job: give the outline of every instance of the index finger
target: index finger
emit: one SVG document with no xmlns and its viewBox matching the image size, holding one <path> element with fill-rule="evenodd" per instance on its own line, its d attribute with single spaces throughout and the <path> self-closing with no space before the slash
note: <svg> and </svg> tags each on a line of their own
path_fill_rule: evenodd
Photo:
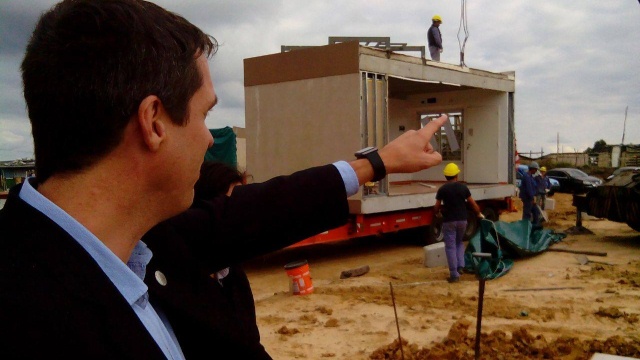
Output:
<svg viewBox="0 0 640 360">
<path fill-rule="evenodd" d="M 431 121 L 418 131 L 419 134 L 423 136 L 428 140 L 448 121 L 448 117 L 445 113 L 439 117 Z"/>
</svg>

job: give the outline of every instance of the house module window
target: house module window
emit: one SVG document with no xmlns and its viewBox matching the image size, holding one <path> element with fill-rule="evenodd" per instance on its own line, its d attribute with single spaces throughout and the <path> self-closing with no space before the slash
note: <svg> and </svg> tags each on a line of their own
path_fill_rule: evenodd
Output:
<svg viewBox="0 0 640 360">
<path fill-rule="evenodd" d="M 463 119 L 461 111 L 446 112 L 448 116 L 451 127 L 448 130 L 446 125 L 435 133 L 433 141 L 431 142 L 436 151 L 440 152 L 444 160 L 457 160 L 462 161 L 463 133 Z M 420 114 L 420 119 L 421 127 L 437 117 L 441 116 L 442 113 L 426 113 L 424 114 Z M 453 143 L 457 141 L 457 147 L 455 143 Z"/>
</svg>

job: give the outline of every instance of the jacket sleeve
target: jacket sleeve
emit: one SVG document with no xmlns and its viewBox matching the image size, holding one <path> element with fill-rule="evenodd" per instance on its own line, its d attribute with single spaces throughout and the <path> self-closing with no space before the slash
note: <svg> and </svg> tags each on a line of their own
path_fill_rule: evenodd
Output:
<svg viewBox="0 0 640 360">
<path fill-rule="evenodd" d="M 235 187 L 230 197 L 221 196 L 210 202 L 197 202 L 186 212 L 166 221 L 156 229 L 152 229 L 143 239 L 153 251 L 155 241 L 184 241 L 196 257 L 214 269 L 220 269 L 247 259 L 286 247 L 313 235 L 345 224 L 349 213 L 345 185 L 336 167 L 332 165 L 325 165 L 274 178 L 263 183 L 250 184 Z M 168 233 L 174 233 L 176 240 L 166 238 Z"/>
<path fill-rule="evenodd" d="M 530 199 L 534 197 L 536 193 L 537 189 L 536 188 L 536 183 L 533 177 L 528 174 L 526 174 L 522 179 L 522 185 L 521 192 L 524 198 Z"/>
</svg>

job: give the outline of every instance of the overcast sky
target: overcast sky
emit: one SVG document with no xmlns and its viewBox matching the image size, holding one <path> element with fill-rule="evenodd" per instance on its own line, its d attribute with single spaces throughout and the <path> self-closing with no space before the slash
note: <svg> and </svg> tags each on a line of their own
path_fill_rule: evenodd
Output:
<svg viewBox="0 0 640 360">
<path fill-rule="evenodd" d="M 628 105 L 624 143 L 640 144 L 640 4 L 638 0 L 508 0 L 468 0 L 466 4 L 468 38 L 465 49 L 465 63 L 468 67 L 497 72 L 516 71 L 516 97 L 515 110 L 517 146 L 520 152 L 556 152 L 558 136 L 561 152 L 583 151 L 602 138 L 609 144 L 620 144 L 625 126 L 625 109 Z M 413 1 L 407 0 L 353 0 L 347 1 L 325 0 L 227 0 L 157 0 L 158 4 L 182 15 L 218 40 L 221 46 L 211 62 L 213 80 L 220 102 L 206 122 L 210 129 L 231 126 L 244 127 L 243 59 L 279 52 L 281 45 L 325 45 L 329 36 L 390 36 L 392 42 L 402 42 L 411 45 L 426 45 L 426 32 L 433 14 L 441 15 L 444 50 L 440 61 L 460 64 L 459 38 L 464 39 L 464 29 L 460 28 L 463 1 L 446 0 Z M 0 0 L 0 161 L 33 156 L 33 146 L 22 93 L 19 66 L 29 36 L 40 14 L 54 4 L 54 0 Z"/>
</svg>

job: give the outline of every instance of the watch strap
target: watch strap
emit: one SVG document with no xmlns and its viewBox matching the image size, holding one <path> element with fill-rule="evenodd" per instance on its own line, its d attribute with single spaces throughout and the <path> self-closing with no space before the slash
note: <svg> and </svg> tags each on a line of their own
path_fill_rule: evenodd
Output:
<svg viewBox="0 0 640 360">
<path fill-rule="evenodd" d="M 361 158 L 366 158 L 371 164 L 373 168 L 374 172 L 374 176 L 372 181 L 376 182 L 382 179 L 386 176 L 386 169 L 384 163 L 381 158 L 379 154 L 377 149 L 361 154 L 356 153 L 356 157 Z"/>
</svg>

